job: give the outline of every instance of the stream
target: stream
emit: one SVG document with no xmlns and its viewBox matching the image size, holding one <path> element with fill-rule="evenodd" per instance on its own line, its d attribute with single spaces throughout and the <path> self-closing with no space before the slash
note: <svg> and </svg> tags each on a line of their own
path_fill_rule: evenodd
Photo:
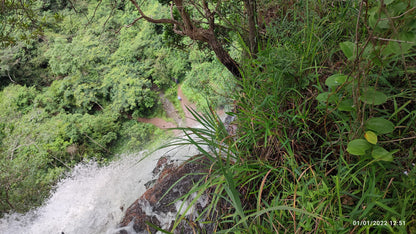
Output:
<svg viewBox="0 0 416 234">
<path fill-rule="evenodd" d="M 179 164 L 194 155 L 198 153 L 197 149 L 190 146 L 167 148 L 155 152 L 149 155 L 145 151 L 134 154 L 121 155 L 106 166 L 99 166 L 96 162 L 80 163 L 63 179 L 57 184 L 51 195 L 42 206 L 23 214 L 16 213 L 7 215 L 0 220 L 0 233 L 9 234 L 87 234 L 118 233 L 117 225 L 123 217 L 126 209 L 146 191 L 145 184 L 154 179 L 153 171 L 159 158 L 163 156 L 168 156 Z M 169 108 L 168 116 L 174 119 L 177 126 L 195 126 L 196 122 L 191 119 L 191 114 L 185 109 L 185 105 L 194 107 L 183 94 L 179 85 L 178 92 L 182 99 L 181 104 L 186 116 L 184 121 L 172 116 L 174 109 L 172 104 L 165 97 L 164 108 Z M 175 127 L 175 124 L 159 119 L 144 119 L 140 121 L 151 123 L 161 128 Z M 132 230 L 124 229 L 130 233 L 136 233 Z"/>
<path fill-rule="evenodd" d="M 179 163 L 187 159 L 189 155 L 197 154 L 196 150 L 188 146 L 180 148 L 167 148 L 156 152 L 145 158 L 146 152 L 141 152 L 137 154 L 122 155 L 107 166 L 101 167 L 95 162 L 78 164 L 67 177 L 58 183 L 54 192 L 44 205 L 25 214 L 11 214 L 0 220 L 0 233 L 9 234 L 85 234 L 116 233 L 118 224 L 122 218 L 126 209 L 142 194 L 146 191 L 145 183 L 154 179 L 152 172 L 159 158 L 163 156 L 169 156 Z"/>
</svg>

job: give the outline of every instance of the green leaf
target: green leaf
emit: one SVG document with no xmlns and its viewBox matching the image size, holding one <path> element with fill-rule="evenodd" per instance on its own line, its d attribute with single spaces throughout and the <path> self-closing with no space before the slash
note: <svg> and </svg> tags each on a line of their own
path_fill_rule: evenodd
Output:
<svg viewBox="0 0 416 234">
<path fill-rule="evenodd" d="M 362 139 L 355 139 L 348 143 L 347 150 L 350 154 L 357 155 L 365 155 L 367 150 L 368 150 L 372 147 L 371 146 L 366 140 Z"/>
<path fill-rule="evenodd" d="M 374 48 L 372 44 L 368 44 L 364 49 L 363 54 L 362 53 L 363 58 L 365 58 L 369 60 L 373 60 L 372 56 L 373 58 L 373 55 L 372 54 L 374 50 Z"/>
<path fill-rule="evenodd" d="M 388 20 L 378 20 L 380 19 L 387 18 L 386 14 L 382 12 L 380 15 L 380 10 L 379 6 L 375 7 L 374 7 L 368 11 L 368 15 L 369 15 L 368 19 L 370 27 L 374 29 L 375 30 L 379 31 L 384 29 L 388 29 L 390 27 L 389 22 Z"/>
<path fill-rule="evenodd" d="M 344 54 L 347 58 L 349 61 L 354 60 L 356 56 L 355 54 L 356 46 L 353 42 L 347 41 L 345 42 L 340 43 L 340 47 Z"/>
<path fill-rule="evenodd" d="M 397 38 L 391 38 L 398 41 L 390 41 L 384 49 L 381 54 L 386 57 L 392 54 L 397 55 L 407 54 L 412 47 L 416 45 L 416 34 L 412 32 L 400 32 Z"/>
<path fill-rule="evenodd" d="M 382 202 L 376 201 L 375 200 L 375 204 L 383 209 L 387 211 L 391 214 L 394 214 L 398 216 L 401 216 L 395 209 L 388 206 Z"/>
<path fill-rule="evenodd" d="M 403 42 L 400 44 L 401 48 L 399 51 L 396 51 L 397 54 L 406 53 L 408 53 L 411 48 L 415 46 L 416 46 L 416 35 L 414 32 L 410 31 L 408 32 L 400 32 L 398 36 L 398 39 Z"/>
<path fill-rule="evenodd" d="M 397 42 L 393 41 L 390 41 L 381 52 L 381 56 L 382 55 L 385 57 L 387 57 L 391 55 L 392 54 L 396 54 L 401 52 L 400 46 Z"/>
<path fill-rule="evenodd" d="M 370 27 L 374 29 L 375 26 L 378 21 L 376 17 L 376 15 L 378 11 L 378 7 L 375 7 L 371 8 L 368 12 L 369 17 L 368 18 L 368 19 Z"/>
<path fill-rule="evenodd" d="M 387 97 L 383 92 L 377 91 L 372 87 L 370 87 L 366 90 L 362 92 L 364 93 L 360 96 L 360 100 L 369 104 L 378 105 L 380 105 L 386 102 L 387 101 Z"/>
<path fill-rule="evenodd" d="M 395 4 L 392 5 L 387 8 L 388 11 L 390 16 L 395 17 L 399 16 L 400 15 L 404 12 L 405 12 L 408 6 L 408 4 L 403 1 L 396 1 Z"/>
<path fill-rule="evenodd" d="M 328 87 L 332 88 L 331 89 L 343 84 L 347 80 L 348 76 L 341 74 L 334 74 L 326 79 L 325 83 Z"/>
<path fill-rule="evenodd" d="M 355 109 L 354 104 L 352 99 L 346 99 L 342 101 L 341 102 L 338 107 L 339 110 L 342 111 L 354 111 Z"/>
<path fill-rule="evenodd" d="M 376 26 L 376 29 L 380 29 L 382 30 L 389 29 L 390 27 L 389 21 L 387 20 L 382 20 L 378 21 L 378 22 Z M 379 15 L 380 19 L 386 19 L 389 17 L 383 12 L 381 12 L 380 17 Z"/>
<path fill-rule="evenodd" d="M 365 125 L 366 129 L 374 131 L 379 134 L 385 134 L 390 133 L 394 131 L 394 124 L 390 121 L 383 118 L 377 117 L 375 117 L 368 120 Z"/>
<path fill-rule="evenodd" d="M 371 131 L 366 131 L 368 132 L 365 132 L 364 136 L 366 140 L 370 143 L 375 145 L 376 144 L 377 144 L 378 139 L 376 134 L 375 133 Z"/>
<path fill-rule="evenodd" d="M 319 94 L 316 98 L 319 102 L 324 103 L 336 103 L 337 99 L 336 95 L 332 94 L 334 93 L 329 92 L 326 92 Z"/>
<path fill-rule="evenodd" d="M 394 153 L 389 152 L 385 149 L 383 147 L 377 146 L 372 150 L 371 155 L 374 159 L 378 159 L 384 161 L 393 161 L 393 157 L 392 154 Z"/>
</svg>

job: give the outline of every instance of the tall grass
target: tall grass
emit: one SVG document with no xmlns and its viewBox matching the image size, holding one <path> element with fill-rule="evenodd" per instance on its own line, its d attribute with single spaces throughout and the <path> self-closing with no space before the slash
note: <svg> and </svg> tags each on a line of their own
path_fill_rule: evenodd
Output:
<svg viewBox="0 0 416 234">
<path fill-rule="evenodd" d="M 213 110 L 201 114 L 192 112 L 202 127 L 184 129 L 188 141 L 177 144 L 194 144 L 211 163 L 210 169 L 203 183 L 196 185 L 193 191 L 203 191 L 211 197 L 212 203 L 204 214 L 215 214 L 211 217 L 219 233 L 313 233 L 332 232 L 351 233 L 387 232 L 416 233 L 416 176 L 415 137 L 414 84 L 410 67 L 415 67 L 415 60 L 408 54 L 414 54 L 414 47 L 402 56 L 397 56 L 392 66 L 366 59 L 364 52 L 358 53 L 356 60 L 348 60 L 339 48 L 341 42 L 359 39 L 355 43 L 364 51 L 370 37 L 379 34 L 368 25 L 369 15 L 364 13 L 379 3 L 370 0 L 365 9 L 362 1 L 317 1 L 296 1 L 269 30 L 268 40 L 262 44 L 256 58 L 245 61 L 244 74 L 235 97 L 237 134 L 231 135 Z M 387 102 L 382 105 L 371 105 L 362 101 L 358 95 L 352 97 L 357 105 L 355 111 L 344 111 L 335 106 L 320 103 L 316 99 L 319 93 L 325 92 L 327 76 L 343 71 L 354 81 L 344 85 L 352 88 L 352 94 L 339 88 L 332 95 L 343 100 L 366 91 L 369 85 L 389 86 Z M 396 128 L 393 133 L 380 136 L 379 143 L 389 150 L 399 149 L 392 162 L 384 161 L 367 154 L 358 156 L 348 153 L 347 146 L 351 140 L 362 136 L 367 119 L 378 116 L 394 121 Z M 377 68 L 389 73 L 380 75 Z M 392 35 L 383 31 L 384 36 Z"/>
<path fill-rule="evenodd" d="M 331 152 L 319 158 L 310 158 L 306 162 L 283 152 L 278 166 L 274 161 L 259 159 L 248 159 L 237 147 L 235 143 L 225 140 L 230 138 L 215 112 L 211 111 L 201 115 L 192 110 L 195 118 L 201 123 L 201 128 L 183 128 L 187 137 L 187 142 L 178 142 L 177 145 L 190 144 L 197 146 L 203 155 L 211 161 L 209 173 L 186 196 L 197 192 L 194 202 L 203 194 L 208 194 L 211 200 L 209 207 L 202 213 L 199 219 L 210 217 L 217 226 L 217 233 L 268 233 L 287 232 L 292 233 L 315 232 L 340 232 L 344 233 L 357 232 L 396 232 L 403 233 L 415 230 L 416 178 L 416 167 L 413 167 L 405 176 L 401 170 L 394 170 L 394 166 L 375 160 L 364 159 L 352 164 L 347 162 L 342 153 L 336 161 Z M 367 225 L 375 220 L 377 225 Z M 183 216 L 178 218 L 178 223 Z"/>
</svg>

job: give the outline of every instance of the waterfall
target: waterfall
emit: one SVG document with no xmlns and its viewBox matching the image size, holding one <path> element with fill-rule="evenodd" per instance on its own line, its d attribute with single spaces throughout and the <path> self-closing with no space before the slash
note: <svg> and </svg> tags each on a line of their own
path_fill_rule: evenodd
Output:
<svg viewBox="0 0 416 234">
<path fill-rule="evenodd" d="M 0 233 L 15 234 L 27 233 L 32 234 L 75 234 L 114 233 L 117 229 L 117 225 L 122 218 L 126 209 L 145 192 L 145 183 L 154 179 L 152 171 L 155 167 L 158 160 L 161 156 L 169 156 L 179 163 L 185 160 L 190 156 L 197 154 L 197 150 L 189 146 L 177 148 L 168 148 L 152 153 L 149 157 L 145 157 L 145 152 L 121 156 L 106 166 L 100 166 L 94 162 L 78 164 L 68 176 L 57 184 L 56 188 L 44 205 L 25 214 L 9 214 L 0 220 Z"/>
</svg>

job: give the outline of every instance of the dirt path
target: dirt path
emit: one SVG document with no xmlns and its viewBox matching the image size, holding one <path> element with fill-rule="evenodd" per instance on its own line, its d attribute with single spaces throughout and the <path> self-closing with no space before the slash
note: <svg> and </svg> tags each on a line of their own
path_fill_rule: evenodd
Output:
<svg viewBox="0 0 416 234">
<path fill-rule="evenodd" d="M 174 119 L 175 123 L 169 122 L 161 118 L 137 118 L 137 121 L 145 123 L 150 123 L 161 129 L 166 129 L 178 127 L 195 127 L 198 123 L 193 117 L 191 113 L 186 109 L 186 106 L 196 109 L 196 106 L 188 100 L 188 99 L 183 93 L 181 89 L 181 85 L 178 85 L 178 89 L 177 91 L 178 95 L 181 99 L 181 107 L 185 115 L 185 119 L 182 119 L 172 103 L 165 97 L 163 93 L 159 93 L 160 100 L 168 118 Z M 174 134 L 177 135 L 180 131 L 174 131 Z"/>
<path fill-rule="evenodd" d="M 196 110 L 196 106 L 188 100 L 186 96 L 183 93 L 181 89 L 181 85 L 178 85 L 178 89 L 177 91 L 178 95 L 181 99 L 181 107 L 185 114 L 185 123 L 186 127 L 193 127 L 197 125 L 198 123 L 193 117 L 186 107 Z"/>
<path fill-rule="evenodd" d="M 183 93 L 181 89 L 181 87 L 179 84 L 178 89 L 178 96 L 180 96 L 182 100 L 181 103 L 181 107 L 183 110 L 185 114 L 185 119 L 187 128 L 188 127 L 194 127 L 199 124 L 194 118 L 191 113 L 187 110 L 186 105 L 194 110 L 196 110 L 196 106 L 191 102 L 187 99 L 187 98 Z M 216 111 L 218 115 L 221 119 L 225 118 L 225 114 L 226 116 L 224 109 L 217 109 Z"/>
</svg>

